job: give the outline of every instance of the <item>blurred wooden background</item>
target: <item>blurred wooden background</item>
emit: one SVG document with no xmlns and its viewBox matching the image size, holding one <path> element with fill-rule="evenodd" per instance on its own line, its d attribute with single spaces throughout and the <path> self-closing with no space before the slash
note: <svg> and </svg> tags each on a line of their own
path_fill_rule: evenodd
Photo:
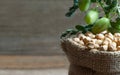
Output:
<svg viewBox="0 0 120 75">
<path fill-rule="evenodd" d="M 62 55 L 63 53 L 60 47 L 60 38 L 59 38 L 62 32 L 66 30 L 67 28 L 71 28 L 75 26 L 74 25 L 81 23 L 82 23 L 81 16 L 78 14 L 77 14 L 70 18 L 65 17 L 65 14 L 68 10 L 72 3 L 72 0 L 0 0 L 0 54 L 7 54 L 14 55 L 18 54 L 21 55 Z M 80 13 L 79 11 L 76 13 Z"/>
</svg>

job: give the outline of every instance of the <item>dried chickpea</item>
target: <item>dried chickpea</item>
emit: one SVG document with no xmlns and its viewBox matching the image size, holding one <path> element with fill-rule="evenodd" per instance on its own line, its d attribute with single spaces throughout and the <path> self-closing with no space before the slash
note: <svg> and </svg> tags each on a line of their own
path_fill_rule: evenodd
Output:
<svg viewBox="0 0 120 75">
<path fill-rule="evenodd" d="M 120 51 L 120 46 L 119 47 L 118 45 L 117 50 Z"/>
<path fill-rule="evenodd" d="M 91 49 L 100 50 L 108 51 L 106 50 L 113 51 L 118 51 L 116 50 L 120 51 L 120 33 L 115 33 L 113 36 L 113 34 L 109 32 L 109 34 L 107 31 L 103 31 L 105 32 L 102 32 L 98 34 L 94 35 L 94 34 L 90 32 L 86 32 L 85 34 L 81 33 L 77 34 L 77 36 L 72 39 L 76 42 L 77 42 L 82 50 L 93 50 Z"/>
<path fill-rule="evenodd" d="M 114 37 L 120 37 L 120 33 L 116 33 L 115 32 Z"/>
<path fill-rule="evenodd" d="M 81 40 L 78 38 L 74 38 L 72 39 L 76 42 L 79 42 Z"/>
<path fill-rule="evenodd" d="M 95 38 L 95 35 L 94 34 L 90 32 L 86 32 L 85 35 L 91 38 Z"/>
<path fill-rule="evenodd" d="M 92 39 L 89 37 L 87 37 L 83 39 L 83 42 L 86 44 L 90 42 L 91 42 Z"/>
<path fill-rule="evenodd" d="M 105 38 L 106 37 L 102 34 L 98 34 L 94 37 L 97 39 L 101 39 L 101 40 Z"/>
<path fill-rule="evenodd" d="M 108 45 L 102 45 L 100 48 L 100 50 L 104 50 L 104 51 L 108 50 Z"/>
<path fill-rule="evenodd" d="M 108 47 L 110 51 L 116 51 L 117 50 L 117 46 L 116 48 L 117 44 L 115 42 L 111 42 L 113 43 L 109 44 L 109 47 Z"/>
</svg>

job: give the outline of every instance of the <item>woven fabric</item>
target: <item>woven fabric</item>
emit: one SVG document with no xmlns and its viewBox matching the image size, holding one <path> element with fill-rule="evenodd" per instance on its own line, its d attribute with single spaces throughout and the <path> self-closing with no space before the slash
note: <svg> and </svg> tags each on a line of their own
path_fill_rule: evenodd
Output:
<svg viewBox="0 0 120 75">
<path fill-rule="evenodd" d="M 93 70 L 79 66 L 71 64 L 69 70 L 69 75 L 93 75 L 95 72 Z"/>
<path fill-rule="evenodd" d="M 70 38 L 67 39 L 63 40 L 62 39 L 61 45 L 63 49 L 63 50 L 66 54 L 70 63 L 75 65 L 85 67 L 90 69 L 98 73 L 112 73 L 112 74 L 113 75 L 113 73 L 116 73 L 120 72 L 120 51 L 113 52 L 103 51 L 97 51 L 87 50 L 83 50 L 78 43 L 74 41 Z"/>
<path fill-rule="evenodd" d="M 98 72 L 94 71 L 91 69 L 83 67 L 77 65 L 71 64 L 69 70 L 69 75 L 120 75 L 120 73 L 118 72 L 113 73 L 103 72 Z"/>
</svg>

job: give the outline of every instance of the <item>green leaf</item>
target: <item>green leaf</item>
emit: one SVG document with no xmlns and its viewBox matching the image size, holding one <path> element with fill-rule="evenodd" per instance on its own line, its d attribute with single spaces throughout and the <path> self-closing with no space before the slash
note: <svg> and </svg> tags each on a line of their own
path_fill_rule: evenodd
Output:
<svg viewBox="0 0 120 75">
<path fill-rule="evenodd" d="M 70 6 L 69 10 L 65 15 L 65 16 L 70 17 L 72 16 L 74 12 L 78 9 L 78 6 L 75 6 L 75 5 L 71 7 Z"/>
<path fill-rule="evenodd" d="M 111 6 L 111 8 L 113 8 L 117 6 L 118 1 L 117 0 L 113 0 Z"/>
<path fill-rule="evenodd" d="M 108 31 L 109 31 L 114 34 L 115 33 L 120 33 L 120 29 L 112 28 L 113 27 L 109 28 L 108 27 Z"/>
<path fill-rule="evenodd" d="M 95 3 L 96 2 L 98 1 L 96 0 L 91 0 L 91 2 Z"/>
<path fill-rule="evenodd" d="M 104 2 L 108 5 L 110 5 L 112 2 L 112 0 L 104 0 Z"/>
<path fill-rule="evenodd" d="M 115 19 L 117 20 L 115 21 L 120 22 L 120 17 L 119 17 Z"/>
<path fill-rule="evenodd" d="M 80 31 L 72 29 L 68 29 L 64 32 L 63 32 L 60 38 L 66 37 L 68 34 L 69 36 L 74 35 L 76 34 Z"/>
<path fill-rule="evenodd" d="M 70 35 L 74 35 L 78 33 L 78 31 L 76 30 L 72 30 L 70 34 Z"/>
<path fill-rule="evenodd" d="M 74 30 L 72 29 L 67 29 L 66 32 L 69 33 Z"/>
<path fill-rule="evenodd" d="M 77 6 L 78 6 L 78 2 L 80 2 L 78 0 L 74 0 L 74 5 Z"/>
<path fill-rule="evenodd" d="M 67 29 L 66 31 L 62 33 L 61 38 L 64 37 L 65 37 L 74 29 Z"/>
<path fill-rule="evenodd" d="M 92 28 L 93 26 L 93 24 L 89 24 L 91 25 L 86 25 L 85 28 Z"/>
<path fill-rule="evenodd" d="M 69 8 L 69 10 L 65 15 L 65 16 L 70 17 L 72 16 L 74 12 L 78 9 L 78 0 L 74 0 L 74 2 L 73 6 Z"/>
<path fill-rule="evenodd" d="M 101 2 L 103 0 L 98 0 L 96 1 Z"/>
<path fill-rule="evenodd" d="M 120 17 L 120 6 L 118 6 L 117 8 L 117 12 L 119 19 Z"/>
<path fill-rule="evenodd" d="M 118 18 L 117 17 L 116 22 L 111 22 L 112 27 L 116 29 L 120 29 L 120 18 Z"/>
<path fill-rule="evenodd" d="M 89 30 L 87 29 L 85 29 L 81 32 L 84 34 Z"/>
<path fill-rule="evenodd" d="M 76 25 L 75 28 L 80 31 L 84 30 L 85 28 L 84 27 L 80 25 Z"/>
<path fill-rule="evenodd" d="M 67 34 L 69 33 L 63 32 L 60 38 L 67 36 Z"/>
<path fill-rule="evenodd" d="M 108 6 L 104 6 L 105 12 L 106 13 L 110 13 L 111 7 L 109 4 Z"/>
</svg>

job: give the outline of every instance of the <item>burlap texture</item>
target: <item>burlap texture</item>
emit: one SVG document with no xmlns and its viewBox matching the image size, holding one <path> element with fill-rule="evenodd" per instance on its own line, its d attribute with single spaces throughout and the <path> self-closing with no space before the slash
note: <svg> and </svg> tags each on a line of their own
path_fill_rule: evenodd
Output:
<svg viewBox="0 0 120 75">
<path fill-rule="evenodd" d="M 79 66 L 71 64 L 69 70 L 69 75 L 93 75 L 95 72 L 93 70 Z"/>
<path fill-rule="evenodd" d="M 71 64 L 69 70 L 69 75 L 120 75 L 120 73 L 118 72 L 113 73 L 105 72 L 98 72 L 94 71 L 91 69 L 84 67 L 79 66 L 77 65 Z"/>
<path fill-rule="evenodd" d="M 70 61 L 70 63 L 75 65 L 85 67 L 90 69 L 98 73 L 111 73 L 110 75 L 115 75 L 113 74 L 112 73 L 116 73 L 120 72 L 120 51 L 113 52 L 103 51 L 94 51 L 86 50 L 82 50 L 78 43 L 77 43 L 70 38 L 67 39 L 63 40 L 62 40 L 61 44 L 63 49 L 67 56 L 69 61 Z"/>
</svg>

